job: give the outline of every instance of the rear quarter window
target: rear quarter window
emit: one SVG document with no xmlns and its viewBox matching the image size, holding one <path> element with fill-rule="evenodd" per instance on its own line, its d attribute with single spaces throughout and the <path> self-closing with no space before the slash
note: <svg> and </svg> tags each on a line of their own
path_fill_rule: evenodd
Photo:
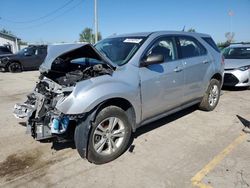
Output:
<svg viewBox="0 0 250 188">
<path fill-rule="evenodd" d="M 202 37 L 203 40 L 212 47 L 215 51 L 220 52 L 220 51 L 213 39 L 210 37 Z"/>
</svg>

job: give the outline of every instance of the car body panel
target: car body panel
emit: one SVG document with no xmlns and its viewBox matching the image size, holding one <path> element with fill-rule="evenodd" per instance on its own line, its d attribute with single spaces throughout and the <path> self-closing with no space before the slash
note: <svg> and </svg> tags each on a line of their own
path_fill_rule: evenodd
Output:
<svg viewBox="0 0 250 188">
<path fill-rule="evenodd" d="M 140 47 L 126 64 L 119 66 L 114 64 L 93 46 L 85 43 L 81 44 L 67 44 L 48 46 L 48 54 L 44 62 L 40 68 L 42 75 L 35 91 L 35 96 L 41 89 L 48 93 L 53 93 L 51 103 L 56 105 L 49 108 L 49 118 L 50 122 L 45 125 L 39 121 L 39 126 L 47 126 L 48 130 L 52 125 L 54 116 L 57 118 L 64 116 L 75 118 L 86 116 L 107 100 L 114 99 L 122 99 L 129 102 L 135 113 L 135 122 L 138 128 L 141 125 L 182 109 L 199 102 L 206 91 L 212 77 L 218 73 L 222 78 L 224 69 L 222 63 L 222 55 L 215 50 L 209 45 L 203 41 L 201 37 L 210 37 L 209 35 L 196 33 L 168 31 L 162 31 L 113 36 L 109 38 L 141 36 L 147 37 Z M 151 44 L 160 37 L 167 37 L 169 36 L 175 38 L 179 36 L 187 36 L 192 37 L 199 41 L 208 51 L 206 55 L 185 59 L 178 58 L 172 61 L 159 63 L 146 66 L 142 66 L 142 59 Z M 101 64 L 107 65 L 98 69 L 105 70 L 103 74 L 89 74 L 81 80 L 75 81 L 72 86 L 60 85 L 57 79 L 48 80 L 46 77 L 52 72 L 53 75 L 52 65 L 66 53 L 72 52 L 79 49 L 83 49 L 80 54 L 87 58 L 93 58 L 99 60 Z M 33 101 L 36 105 L 29 109 L 33 109 L 36 117 L 35 120 L 39 119 L 39 114 L 37 108 L 42 108 L 44 99 L 46 98 L 44 94 L 38 94 Z M 92 65 L 79 71 L 93 70 Z M 66 75 L 63 79 L 67 78 L 67 70 L 63 70 Z M 69 64 L 71 61 L 61 61 Z M 42 82 L 43 86 L 38 85 Z M 175 68 L 181 68 L 180 71 Z M 74 72 L 73 76 L 77 75 Z"/>
<path fill-rule="evenodd" d="M 82 81 L 77 83 L 73 91 L 66 99 L 61 102 L 59 101 L 56 107 L 57 109 L 65 114 L 79 114 L 86 113 L 90 111 L 95 107 L 102 103 L 104 101 L 110 99 L 117 98 L 121 98 L 125 99 L 130 102 L 133 107 L 136 114 L 136 122 L 139 123 L 141 119 L 141 108 L 139 80 L 137 69 L 132 66 L 128 66 L 124 67 L 120 67 L 112 74 L 112 76 L 106 75 L 87 80 Z M 130 73 L 129 75 L 126 75 L 126 71 Z"/>
<path fill-rule="evenodd" d="M 112 67 L 116 67 L 116 65 L 111 62 L 97 51 L 91 44 L 87 43 L 82 43 L 74 44 L 68 43 L 70 44 L 49 45 L 48 46 L 48 50 L 47 48 L 48 53 L 43 63 L 41 64 L 40 69 L 41 72 L 48 72 L 51 68 L 52 64 L 57 57 L 64 55 L 62 54 L 68 53 L 75 50 L 82 48 L 86 48 L 86 51 L 88 51 L 91 53 L 85 55 L 88 56 L 91 58 L 95 58 L 99 60 L 103 61 L 108 64 Z"/>
<path fill-rule="evenodd" d="M 225 70 L 230 69 L 235 69 L 245 66 L 250 65 L 250 59 L 225 59 Z"/>
<path fill-rule="evenodd" d="M 184 78 L 183 71 L 177 72 L 173 71 L 179 66 L 182 66 L 182 60 L 175 60 L 177 61 L 166 62 L 159 64 L 151 65 L 147 67 L 141 67 L 139 71 L 140 75 L 141 83 L 141 95 L 143 103 L 142 104 L 142 121 L 143 121 L 156 115 L 164 112 L 171 109 L 176 106 L 180 105 L 183 101 L 183 97 L 184 89 L 183 90 L 184 82 Z"/>
<path fill-rule="evenodd" d="M 250 86 L 250 71 L 249 69 L 244 71 L 243 71 L 236 69 L 232 69 L 234 70 L 225 70 L 225 79 L 224 86 L 228 86 L 241 87 L 245 87 Z M 229 81 L 226 80 L 229 79 Z"/>
<path fill-rule="evenodd" d="M 250 86 L 250 59 L 233 59 L 229 58 L 231 59 L 225 59 L 225 75 L 224 86 L 242 87 L 246 87 Z M 226 49 L 234 48 L 249 48 L 250 50 L 250 45 L 246 44 L 242 43 L 244 44 L 235 44 L 231 45 L 227 48 Z M 239 69 L 243 67 L 247 67 L 249 68 L 245 70 L 241 70 Z"/>
</svg>

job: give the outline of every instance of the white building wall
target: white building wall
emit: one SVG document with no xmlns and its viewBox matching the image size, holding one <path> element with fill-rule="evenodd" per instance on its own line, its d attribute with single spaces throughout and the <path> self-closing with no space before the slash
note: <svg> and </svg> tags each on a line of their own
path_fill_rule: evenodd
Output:
<svg viewBox="0 0 250 188">
<path fill-rule="evenodd" d="M 17 46 L 15 39 L 11 40 L 6 38 L 3 38 L 1 35 L 0 38 L 0 46 L 10 45 L 11 47 L 12 52 L 15 53 L 19 50 L 18 48 L 18 44 Z"/>
</svg>

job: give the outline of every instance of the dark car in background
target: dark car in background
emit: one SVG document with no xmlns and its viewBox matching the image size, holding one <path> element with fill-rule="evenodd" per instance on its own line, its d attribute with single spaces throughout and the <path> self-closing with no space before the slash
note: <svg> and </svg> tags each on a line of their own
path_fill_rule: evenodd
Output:
<svg viewBox="0 0 250 188">
<path fill-rule="evenodd" d="M 39 69 L 40 66 L 44 60 L 47 54 L 47 46 L 45 45 L 31 45 L 33 46 L 28 46 L 28 47 L 21 50 L 15 54 L 12 54 L 6 55 L 2 57 L 0 55 L 0 70 L 3 71 L 16 72 L 20 72 L 24 70 L 35 70 Z"/>
</svg>

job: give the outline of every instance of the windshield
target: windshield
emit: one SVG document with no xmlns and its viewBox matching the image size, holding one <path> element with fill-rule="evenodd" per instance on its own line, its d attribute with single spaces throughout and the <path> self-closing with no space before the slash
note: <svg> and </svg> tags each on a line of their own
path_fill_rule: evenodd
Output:
<svg viewBox="0 0 250 188">
<path fill-rule="evenodd" d="M 237 47 L 232 48 L 226 48 L 223 52 L 223 56 L 224 54 L 225 59 L 250 59 L 250 47 Z"/>
<path fill-rule="evenodd" d="M 132 57 L 143 43 L 145 41 L 146 37 L 118 37 L 116 38 L 111 38 L 105 39 L 101 41 L 95 45 L 95 48 L 100 52 L 114 63 L 118 65 L 122 65 L 127 63 Z"/>
</svg>

